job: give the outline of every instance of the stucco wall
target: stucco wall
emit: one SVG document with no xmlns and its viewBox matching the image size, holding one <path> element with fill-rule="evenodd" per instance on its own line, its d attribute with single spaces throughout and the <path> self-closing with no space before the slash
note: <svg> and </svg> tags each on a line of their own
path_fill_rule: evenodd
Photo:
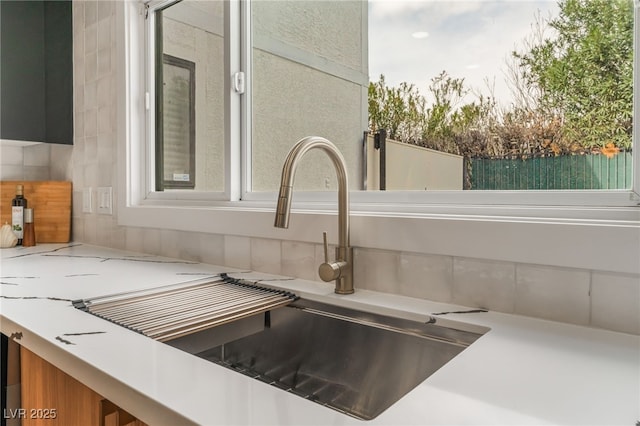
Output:
<svg viewBox="0 0 640 426">
<path fill-rule="evenodd" d="M 366 5 L 359 1 L 302 2 L 261 1 L 253 3 L 253 87 L 252 182 L 254 191 L 277 191 L 280 178 L 280 168 L 289 149 L 301 138 L 312 135 L 325 137 L 337 145 L 346 159 L 352 189 L 362 188 L 361 167 L 362 137 L 367 125 L 367 105 L 368 69 L 366 57 Z M 296 189 L 321 190 L 337 188 L 334 168 L 324 154 L 311 152 L 296 176 Z"/>
</svg>

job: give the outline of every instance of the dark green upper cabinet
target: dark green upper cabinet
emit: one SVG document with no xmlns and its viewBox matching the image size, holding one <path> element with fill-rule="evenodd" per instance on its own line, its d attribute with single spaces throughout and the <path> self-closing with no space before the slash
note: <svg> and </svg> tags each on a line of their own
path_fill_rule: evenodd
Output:
<svg viewBox="0 0 640 426">
<path fill-rule="evenodd" d="M 73 144 L 73 69 L 72 10 L 71 1 L 13 1 L 1 0 L 0 5 L 0 139 L 20 140 L 69 144 Z"/>
</svg>

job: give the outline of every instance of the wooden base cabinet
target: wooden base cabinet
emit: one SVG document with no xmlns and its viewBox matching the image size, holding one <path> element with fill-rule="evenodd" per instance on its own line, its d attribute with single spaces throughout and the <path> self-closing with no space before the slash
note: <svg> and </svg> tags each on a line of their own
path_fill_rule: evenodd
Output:
<svg viewBox="0 0 640 426">
<path fill-rule="evenodd" d="M 146 426 L 145 424 L 92 390 L 46 361 L 21 346 L 21 411 L 13 414 L 21 418 L 23 426 L 38 425 L 59 426 Z"/>
</svg>

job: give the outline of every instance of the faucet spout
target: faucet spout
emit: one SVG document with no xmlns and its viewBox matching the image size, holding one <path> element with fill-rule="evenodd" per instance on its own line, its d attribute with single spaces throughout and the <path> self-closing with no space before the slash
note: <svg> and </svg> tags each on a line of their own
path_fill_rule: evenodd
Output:
<svg viewBox="0 0 640 426">
<path fill-rule="evenodd" d="M 333 143 L 323 137 L 312 136 L 301 139 L 289 152 L 282 169 L 281 184 L 277 203 L 274 227 L 288 228 L 294 177 L 301 158 L 309 151 L 313 149 L 319 149 L 326 153 L 332 161 L 337 175 L 338 185 L 338 231 L 339 243 L 336 249 L 336 261 L 330 263 L 326 255 L 326 237 L 325 241 L 325 262 L 319 267 L 319 275 L 325 281 L 336 280 L 336 287 L 335 292 L 341 294 L 350 294 L 354 292 L 353 283 L 353 257 L 350 245 L 349 226 L 349 191 L 346 164 L 343 156 Z"/>
</svg>

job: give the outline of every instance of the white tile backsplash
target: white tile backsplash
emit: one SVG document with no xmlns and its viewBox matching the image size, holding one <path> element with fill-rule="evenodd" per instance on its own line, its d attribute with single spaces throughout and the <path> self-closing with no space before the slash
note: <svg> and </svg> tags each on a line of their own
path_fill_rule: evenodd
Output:
<svg viewBox="0 0 640 426">
<path fill-rule="evenodd" d="M 248 270 L 251 269 L 251 239 L 247 237 L 228 235 L 224 235 L 224 265 L 240 269 L 244 269 Z"/>
<path fill-rule="evenodd" d="M 24 166 L 24 174 L 22 180 L 29 181 L 35 181 L 50 180 L 50 168 L 47 166 Z"/>
<path fill-rule="evenodd" d="M 88 138 L 95 138 L 97 135 L 97 108 L 91 108 L 86 110 L 85 109 L 84 120 L 84 133 L 85 141 L 87 137 Z M 88 161 L 95 161 L 95 158 L 87 158 Z"/>
<path fill-rule="evenodd" d="M 0 144 L 0 178 L 3 180 L 19 180 L 23 179 L 24 173 L 24 151 L 23 147 L 3 144 Z"/>
<path fill-rule="evenodd" d="M 100 51 L 104 49 L 109 49 L 111 46 L 111 24 L 110 20 L 106 19 L 110 14 L 106 13 L 105 16 L 101 17 L 98 23 L 97 32 L 97 50 Z"/>
<path fill-rule="evenodd" d="M 114 12 L 114 2 L 110 0 L 101 0 L 97 2 L 97 19 L 100 20 L 110 17 Z"/>
<path fill-rule="evenodd" d="M 106 133 L 110 133 L 112 131 L 111 124 L 111 120 L 110 115 L 111 117 L 110 106 L 98 107 L 97 118 L 97 133 L 98 135 Z"/>
<path fill-rule="evenodd" d="M 370 290 L 392 293 L 397 293 L 399 289 L 398 269 L 400 253 L 392 251 L 374 249 L 354 248 L 354 285 L 363 288 Z"/>
<path fill-rule="evenodd" d="M 24 166 L 40 167 L 48 168 L 50 164 L 50 160 L 51 144 L 37 144 L 24 147 Z"/>
<path fill-rule="evenodd" d="M 221 235 L 200 233 L 193 236 L 196 238 L 200 238 L 200 257 L 202 262 L 217 265 L 225 265 L 225 237 Z"/>
<path fill-rule="evenodd" d="M 98 55 L 96 51 L 88 53 L 85 58 L 85 65 L 84 63 L 85 71 L 85 82 L 88 83 L 94 82 L 97 78 L 98 74 Z"/>
<path fill-rule="evenodd" d="M 100 164 L 110 165 L 114 165 L 116 162 L 116 154 L 115 150 L 113 146 L 114 134 L 106 132 L 104 133 L 100 133 L 97 138 L 97 156 L 101 159 Z M 112 178 L 112 174 L 109 170 L 109 183 L 101 186 L 111 186 Z"/>
<path fill-rule="evenodd" d="M 71 160 L 73 152 L 73 145 L 68 145 L 52 144 L 51 150 L 50 179 L 57 180 L 68 181 L 72 179 Z"/>
<path fill-rule="evenodd" d="M 18 166 L 10 165 L 0 165 L 0 176 L 2 180 L 11 181 L 18 180 L 22 180 L 24 177 L 24 168 L 22 165 Z"/>
<path fill-rule="evenodd" d="M 74 51 L 75 53 L 80 42 L 78 39 L 77 35 L 83 35 L 85 23 L 84 15 L 85 11 L 84 2 L 78 2 L 72 7 L 72 11 L 73 27 L 74 37 L 73 41 L 74 45 Z M 82 45 L 84 45 L 83 42 L 84 37 L 82 37 Z"/>
<path fill-rule="evenodd" d="M 160 238 L 160 243 L 162 251 L 162 255 L 169 257 L 176 258 L 181 258 L 180 236 L 179 231 L 175 230 L 159 230 Z M 189 260 L 188 258 L 183 260 Z"/>
<path fill-rule="evenodd" d="M 196 262 L 203 262 L 204 244 L 204 239 L 202 235 L 194 232 L 176 231 L 177 233 L 178 251 L 179 255 L 174 257 L 176 258 Z M 162 255 L 165 254 L 161 251 Z"/>
<path fill-rule="evenodd" d="M 85 60 L 84 53 L 82 53 L 82 48 L 75 46 L 74 49 L 74 54 L 77 54 L 79 56 L 74 57 L 74 63 L 73 67 L 74 71 L 74 108 L 75 112 L 81 111 L 83 107 L 84 103 L 84 88 L 83 90 L 85 79 Z"/>
<path fill-rule="evenodd" d="M 84 16 L 85 28 L 89 27 L 96 22 L 97 18 L 97 14 L 98 2 L 96 1 L 85 1 L 81 3 L 85 4 L 84 5 Z"/>
<path fill-rule="evenodd" d="M 8 141 L 0 143 L 0 180 L 6 180 L 31 181 L 51 179 L 51 145 L 44 143 L 32 143 L 10 142 Z"/>
<path fill-rule="evenodd" d="M 85 162 L 89 164 L 97 162 L 98 143 L 98 139 L 96 135 L 91 135 L 93 136 L 88 136 L 84 138 L 84 150 Z"/>
<path fill-rule="evenodd" d="M 125 233 L 125 249 L 130 251 L 139 252 L 144 252 L 144 235 L 147 230 L 142 228 L 127 227 Z M 88 221 L 93 215 L 82 215 L 79 219 L 84 220 L 86 217 Z M 74 218 L 73 220 L 74 222 L 78 219 Z"/>
<path fill-rule="evenodd" d="M 453 266 L 453 258 L 449 256 L 428 255 L 404 252 L 400 254 L 398 269 L 398 277 L 400 294 L 408 296 L 432 300 L 442 302 L 452 302 Z"/>
<path fill-rule="evenodd" d="M 309 280 L 316 280 L 318 263 L 316 265 L 315 249 L 315 245 L 310 243 L 297 242 L 291 241 L 282 241 L 281 247 L 282 265 L 282 275 L 293 276 Z"/>
<path fill-rule="evenodd" d="M 110 72 L 111 66 L 111 50 L 108 48 L 104 48 L 99 50 L 97 54 L 97 78 L 102 77 L 106 75 Z"/>
<path fill-rule="evenodd" d="M 9 145 L 5 144 L 0 144 L 0 165 L 5 166 L 9 165 L 16 166 L 22 166 L 24 163 L 24 147 L 22 146 Z"/>
<path fill-rule="evenodd" d="M 113 88 L 112 87 L 112 78 L 109 76 L 105 76 L 100 78 L 97 82 L 97 106 L 102 107 L 110 105 L 111 97 Z M 107 114 L 106 118 L 111 118 Z M 109 127 L 111 127 L 111 123 L 109 123 Z"/>
<path fill-rule="evenodd" d="M 97 101 L 97 88 L 98 86 L 96 81 L 91 81 L 93 82 L 87 83 L 84 87 L 84 109 L 85 111 L 90 108 L 92 109 L 96 108 L 98 104 Z"/>
<path fill-rule="evenodd" d="M 142 247 L 142 252 L 147 253 L 158 255 L 162 255 L 162 251 L 161 242 L 162 244 L 161 235 L 161 231 L 156 229 L 150 229 L 143 232 Z"/>
<path fill-rule="evenodd" d="M 282 266 L 281 245 L 281 241 L 277 240 L 258 238 L 251 238 L 251 270 L 280 275 Z"/>
<path fill-rule="evenodd" d="M 640 277 L 634 275 L 593 272 L 592 276 L 591 299 L 591 326 L 635 334 L 640 334 Z"/>
<path fill-rule="evenodd" d="M 590 307 L 590 281 L 591 277 L 589 271 L 545 266 L 517 264 L 516 293 L 516 309 L 514 313 L 557 321 L 585 325 L 589 325 Z"/>
<path fill-rule="evenodd" d="M 84 33 L 84 44 L 85 62 L 88 62 L 87 58 L 91 55 L 95 54 L 97 50 L 97 25 L 93 24 L 85 28 Z M 89 79 L 85 79 L 85 82 L 90 81 Z"/>
<path fill-rule="evenodd" d="M 77 111 L 77 109 L 74 113 L 74 145 L 78 146 L 77 145 L 80 140 L 84 137 L 84 111 Z M 75 95 L 74 98 L 78 98 Z M 82 107 L 77 107 L 80 108 Z"/>
<path fill-rule="evenodd" d="M 96 216 L 95 220 L 85 220 L 82 222 L 83 226 L 81 231 L 83 234 L 83 241 L 84 241 L 90 244 L 98 244 L 104 242 L 106 244 L 110 243 L 108 239 L 98 240 L 98 235 L 97 231 L 98 227 L 98 219 Z M 103 233 L 105 230 L 102 230 Z"/>
<path fill-rule="evenodd" d="M 100 242 L 104 241 L 108 241 L 110 247 L 116 247 L 123 244 L 118 244 L 118 241 L 116 241 L 117 235 L 117 227 L 112 216 L 104 215 L 98 215 L 95 222 L 96 224 L 96 241 Z"/>
<path fill-rule="evenodd" d="M 515 295 L 515 267 L 514 263 L 462 258 L 455 258 L 453 262 L 453 288 L 452 301 L 457 304 L 509 313 L 514 311 Z"/>
</svg>

